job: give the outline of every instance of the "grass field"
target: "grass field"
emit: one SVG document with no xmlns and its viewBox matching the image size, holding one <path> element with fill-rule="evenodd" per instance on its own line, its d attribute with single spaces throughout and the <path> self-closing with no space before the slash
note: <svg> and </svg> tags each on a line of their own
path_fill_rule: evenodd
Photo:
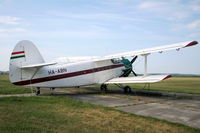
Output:
<svg viewBox="0 0 200 133">
<path fill-rule="evenodd" d="M 0 75 L 0 94 L 20 94 L 27 93 L 31 93 L 31 89 L 29 88 L 22 87 L 20 86 L 16 86 L 10 83 L 8 75 Z"/>
<path fill-rule="evenodd" d="M 145 84 L 131 84 L 132 88 L 139 90 L 146 90 L 161 91 L 174 92 L 183 93 L 200 94 L 200 77 L 173 77 L 171 78 L 161 82 L 157 83 L 150 84 L 150 88 L 148 89 L 149 88 L 144 88 Z"/>
<path fill-rule="evenodd" d="M 143 117 L 117 111 L 113 109 L 81 102 L 70 99 L 66 97 L 11 97 L 9 98 L 0 98 L 0 132 L 5 133 L 69 133 L 103 133 L 142 133 L 199 133 L 200 129 L 196 129 L 188 127 L 181 125 L 146 117 Z"/>
<path fill-rule="evenodd" d="M 133 89 L 142 90 L 160 91 L 175 92 L 182 93 L 199 94 L 200 94 L 200 77 L 173 77 L 171 78 L 166 80 L 158 83 L 154 83 L 150 85 L 150 88 L 144 88 L 145 84 L 130 84 L 130 85 Z M 12 85 L 9 80 L 8 77 L 8 75 L 0 75 L 0 94 L 16 94 L 31 93 L 31 90 L 32 89 L 19 86 Z M 115 85 L 111 85 L 111 87 L 116 87 Z M 98 84 L 97 87 L 99 87 Z"/>
<path fill-rule="evenodd" d="M 144 117 L 126 113 L 118 111 L 113 109 L 81 102 L 68 98 L 64 96 L 60 97 L 52 96 L 44 96 L 40 97 L 20 97 L 0 98 L 0 132 L 5 133 L 48 133 L 60 133 L 64 132 L 75 133 L 94 133 L 102 132 L 109 133 L 121 132 L 131 133 L 133 132 L 140 133 L 199 133 L 200 129 L 196 129 L 185 126 L 180 124 L 176 124 L 148 117 Z M 200 94 L 200 78 L 173 78 L 163 82 L 154 84 L 151 85 L 151 90 L 160 90 L 177 92 L 192 93 Z M 8 75 L 0 75 L 0 94 L 11 94 L 30 93 L 32 89 L 21 87 L 15 86 L 10 83 L 8 79 Z M 137 89 L 142 89 L 143 85 L 134 84 L 133 87 Z"/>
</svg>

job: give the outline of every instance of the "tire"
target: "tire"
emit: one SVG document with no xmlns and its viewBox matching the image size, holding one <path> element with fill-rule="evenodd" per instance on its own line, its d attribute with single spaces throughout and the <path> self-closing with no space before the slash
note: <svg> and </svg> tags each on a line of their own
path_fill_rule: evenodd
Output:
<svg viewBox="0 0 200 133">
<path fill-rule="evenodd" d="M 100 88 L 102 92 L 103 91 L 107 91 L 107 85 L 103 84 L 102 84 Z"/>
<path fill-rule="evenodd" d="M 40 95 L 40 88 L 37 88 L 36 90 L 36 94 L 37 96 Z"/>
<path fill-rule="evenodd" d="M 131 92 L 131 87 L 129 86 L 125 86 L 124 89 L 124 93 L 131 93 L 132 91 Z"/>
</svg>

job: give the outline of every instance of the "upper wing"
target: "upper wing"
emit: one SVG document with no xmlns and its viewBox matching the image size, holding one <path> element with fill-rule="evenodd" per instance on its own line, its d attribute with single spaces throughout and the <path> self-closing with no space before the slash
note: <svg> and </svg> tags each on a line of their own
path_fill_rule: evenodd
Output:
<svg viewBox="0 0 200 133">
<path fill-rule="evenodd" d="M 171 77 L 171 75 L 152 75 L 148 76 L 144 76 L 130 77 L 125 77 L 115 78 L 110 80 L 105 83 L 106 84 L 117 84 L 132 83 L 152 83 L 159 82 L 163 80 L 167 79 Z"/>
<path fill-rule="evenodd" d="M 90 57 L 84 58 L 86 57 L 80 58 L 81 57 L 70 58 L 70 61 L 64 61 L 67 62 L 73 62 L 89 60 L 98 61 L 110 59 L 125 57 L 133 56 L 142 55 L 148 54 L 156 52 L 161 52 L 175 49 L 178 50 L 182 49 L 183 48 L 192 46 L 198 44 L 198 42 L 196 41 L 192 41 L 188 42 L 185 42 L 179 43 L 168 45 L 157 47 L 146 49 L 136 51 L 132 51 L 123 53 L 116 54 L 102 57 Z M 35 64 L 31 65 L 23 66 L 20 68 L 35 68 L 47 66 L 53 65 L 57 64 L 57 62 L 54 62 L 50 63 Z"/>
<path fill-rule="evenodd" d="M 133 56 L 144 55 L 156 52 L 158 52 L 162 53 L 163 51 L 174 50 L 174 49 L 179 50 L 183 48 L 189 47 L 195 45 L 199 43 L 196 41 L 191 41 L 189 42 L 185 42 L 177 43 L 169 45 L 168 45 L 157 47 L 146 49 L 136 51 L 132 51 L 123 53 L 116 54 L 102 57 L 97 59 L 98 60 L 103 60 L 117 58 L 126 57 Z"/>
</svg>

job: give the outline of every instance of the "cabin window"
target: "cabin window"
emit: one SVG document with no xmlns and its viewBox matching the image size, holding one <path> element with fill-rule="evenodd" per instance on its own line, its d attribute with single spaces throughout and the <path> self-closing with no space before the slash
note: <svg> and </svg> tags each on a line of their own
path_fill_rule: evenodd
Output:
<svg viewBox="0 0 200 133">
<path fill-rule="evenodd" d="M 117 64 L 121 63 L 121 60 L 118 58 L 114 58 L 116 59 L 111 59 L 111 60 L 113 64 Z"/>
</svg>

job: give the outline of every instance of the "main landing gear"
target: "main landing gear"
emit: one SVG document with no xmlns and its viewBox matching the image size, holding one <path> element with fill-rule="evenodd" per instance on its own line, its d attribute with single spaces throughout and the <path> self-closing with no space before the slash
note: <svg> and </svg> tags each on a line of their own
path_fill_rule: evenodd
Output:
<svg viewBox="0 0 200 133">
<path fill-rule="evenodd" d="M 37 96 L 40 95 L 40 87 L 37 87 L 36 90 L 36 94 Z"/>
<path fill-rule="evenodd" d="M 36 93 L 35 93 L 37 96 L 41 94 L 40 89 L 40 87 L 37 87 L 36 89 Z M 50 88 L 51 94 L 52 94 L 55 89 L 56 88 Z"/>
<path fill-rule="evenodd" d="M 54 88 L 50 88 L 51 95 L 52 93 L 53 95 L 53 91 L 56 89 Z"/>
<path fill-rule="evenodd" d="M 132 91 L 130 86 L 125 86 L 121 84 L 115 84 L 117 87 L 118 85 L 118 87 L 123 89 L 125 94 L 131 93 Z M 106 84 L 102 84 L 100 87 L 101 91 L 107 91 L 107 89 L 108 89 Z"/>
<path fill-rule="evenodd" d="M 132 91 L 130 86 L 125 86 L 122 84 L 115 84 L 117 87 L 118 85 L 118 87 L 123 89 L 125 94 L 131 93 Z"/>
<path fill-rule="evenodd" d="M 132 91 L 130 86 L 125 86 L 124 88 L 123 86 L 124 93 L 131 93 Z"/>
<path fill-rule="evenodd" d="M 102 84 L 100 87 L 101 91 L 107 91 L 107 85 L 106 84 Z"/>
</svg>

